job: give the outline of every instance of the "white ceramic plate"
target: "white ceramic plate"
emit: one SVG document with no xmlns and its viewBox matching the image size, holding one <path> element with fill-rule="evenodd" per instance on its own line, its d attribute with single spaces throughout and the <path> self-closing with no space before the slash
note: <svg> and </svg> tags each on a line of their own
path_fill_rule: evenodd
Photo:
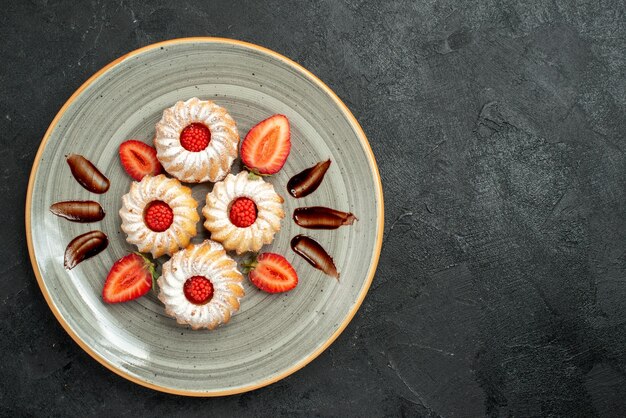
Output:
<svg viewBox="0 0 626 418">
<path fill-rule="evenodd" d="M 55 316 L 74 340 L 100 363 L 127 379 L 158 390 L 193 396 L 214 396 L 244 392 L 275 382 L 309 363 L 336 339 L 357 311 L 373 279 L 380 252 L 383 229 L 383 203 L 381 183 L 375 160 L 363 131 L 348 109 L 326 85 L 298 64 L 265 48 L 237 41 L 213 38 L 186 38 L 151 45 L 125 55 L 92 76 L 62 107 L 47 131 L 34 162 L 27 195 L 26 216 L 27 239 L 33 268 L 44 296 Z M 291 122 L 292 152 L 282 172 L 268 179 L 285 199 L 286 218 L 273 243 L 262 250 L 284 254 L 297 270 L 300 279 L 298 287 L 287 294 L 271 295 L 259 291 L 246 280 L 241 310 L 227 325 L 215 331 L 191 331 L 164 315 L 164 309 L 153 293 L 126 304 L 108 305 L 101 301 L 101 288 L 112 263 L 132 249 L 121 230 L 118 210 L 131 182 L 119 163 L 117 150 L 121 142 L 134 137 L 151 143 L 155 124 L 166 107 L 194 96 L 214 101 L 227 108 L 236 121 L 242 138 L 254 124 L 277 112 L 287 115 Z M 321 205 L 355 213 L 359 220 L 354 225 L 331 231 L 302 230 L 290 217 L 295 207 Z M 312 236 L 333 256 L 342 278 L 339 282 L 312 268 L 289 248 L 290 239 L 301 232 Z M 76 236 L 93 229 L 104 231 L 111 240 L 108 249 L 67 272 L 63 267 L 64 248 Z M 112 182 L 109 191 L 101 196 L 87 192 L 73 178 L 64 157 L 73 152 L 90 159 Z M 103 221 L 92 224 L 71 223 L 50 213 L 48 207 L 59 200 L 98 200 L 107 214 Z M 326 158 L 332 158 L 332 165 L 317 192 L 297 200 L 287 194 L 286 184 L 290 176 Z M 201 208 L 211 184 L 192 186 Z M 200 220 L 196 242 L 209 236 L 203 231 Z M 240 163 L 235 163 L 232 171 L 239 171 Z"/>
</svg>

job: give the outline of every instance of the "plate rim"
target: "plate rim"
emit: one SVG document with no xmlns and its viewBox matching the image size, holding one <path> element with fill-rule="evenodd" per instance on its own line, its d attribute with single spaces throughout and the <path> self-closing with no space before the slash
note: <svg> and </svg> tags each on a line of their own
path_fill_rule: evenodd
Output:
<svg viewBox="0 0 626 418">
<path fill-rule="evenodd" d="M 355 316 L 369 290 L 377 269 L 382 247 L 384 227 L 384 203 L 382 183 L 376 159 L 362 127 L 349 109 L 332 89 L 311 72 L 296 62 L 285 56 L 270 49 L 245 41 L 219 37 L 187 37 L 171 39 L 150 44 L 131 51 L 119 57 L 100 69 L 90 77 L 70 96 L 57 113 L 45 132 L 34 159 L 29 178 L 26 196 L 25 215 L 26 238 L 30 261 L 40 289 L 50 309 L 67 334 L 91 357 L 114 373 L 132 382 L 157 391 L 178 395 L 200 397 L 210 397 L 234 395 L 258 389 L 281 380 L 301 369 L 315 359 L 335 341 Z M 352 124 L 363 147 L 375 178 L 375 193 L 379 196 L 376 213 L 378 217 L 376 239 L 372 261 L 366 278 L 366 282 L 354 304 L 343 321 L 335 331 L 321 346 L 306 357 L 299 360 L 283 371 L 262 381 L 224 390 L 198 391 L 179 389 L 159 385 L 132 375 L 119 368 L 97 353 L 73 331 L 53 302 L 44 281 L 35 256 L 32 238 L 31 217 L 32 198 L 35 179 L 44 149 L 55 127 L 68 108 L 81 94 L 90 85 L 110 70 L 129 58 L 153 49 L 184 43 L 218 43 L 242 46 L 271 56 L 286 64 L 312 81 L 331 97 Z"/>
</svg>

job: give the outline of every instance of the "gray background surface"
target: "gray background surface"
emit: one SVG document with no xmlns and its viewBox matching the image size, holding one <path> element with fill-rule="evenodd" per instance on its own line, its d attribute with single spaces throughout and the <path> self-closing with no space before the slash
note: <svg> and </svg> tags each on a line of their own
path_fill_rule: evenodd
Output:
<svg viewBox="0 0 626 418">
<path fill-rule="evenodd" d="M 0 204 L 2 240 L 0 247 L 0 416 L 75 416 L 202 416 L 220 414 L 283 416 L 605 416 L 625 415 L 626 398 L 626 8 L 621 1 L 558 2 L 505 0 L 487 1 L 368 2 L 364 1 L 256 2 L 124 1 L 115 2 L 3 1 L 0 16 Z M 274 385 L 247 394 L 215 399 L 192 399 L 155 392 L 121 379 L 90 358 L 67 336 L 48 309 L 31 270 L 26 249 L 23 212 L 28 176 L 39 142 L 54 115 L 76 88 L 98 69 L 130 50 L 168 38 L 209 35 L 236 38 L 266 46 L 301 63 L 333 88 L 361 122 L 377 158 L 384 185 L 386 214 L 384 246 L 377 275 L 363 306 L 341 337 L 311 365 Z"/>
</svg>

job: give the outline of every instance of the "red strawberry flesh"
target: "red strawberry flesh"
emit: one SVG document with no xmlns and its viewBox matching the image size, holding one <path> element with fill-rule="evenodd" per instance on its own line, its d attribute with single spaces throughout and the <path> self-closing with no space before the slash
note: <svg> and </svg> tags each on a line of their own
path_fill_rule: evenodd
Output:
<svg viewBox="0 0 626 418">
<path fill-rule="evenodd" d="M 255 125 L 247 134 L 242 144 L 241 151 L 241 158 L 245 165 L 254 172 L 260 174 L 269 175 L 277 173 L 284 165 L 289 154 L 291 146 L 290 135 L 290 126 L 287 117 L 283 115 L 277 114 Z"/>
<path fill-rule="evenodd" d="M 119 150 L 120 160 L 125 171 L 135 180 L 140 181 L 144 176 L 149 175 L 154 176 L 160 174 L 163 170 L 157 158 L 156 150 L 152 147 L 140 141 L 134 140 L 128 140 L 121 144 Z"/>
<path fill-rule="evenodd" d="M 124 302 L 135 299 L 146 294 L 152 288 L 152 264 L 143 257 L 134 253 L 123 257 L 114 263 L 107 277 L 103 290 L 103 298 L 106 303 L 117 303 Z"/>
<path fill-rule="evenodd" d="M 264 253 L 257 256 L 256 263 L 252 263 L 253 268 L 248 275 L 253 284 L 258 288 L 269 293 L 277 293 L 289 291 L 296 287 L 298 282 L 298 277 L 296 271 L 286 259 L 281 255 L 273 253 Z"/>
</svg>

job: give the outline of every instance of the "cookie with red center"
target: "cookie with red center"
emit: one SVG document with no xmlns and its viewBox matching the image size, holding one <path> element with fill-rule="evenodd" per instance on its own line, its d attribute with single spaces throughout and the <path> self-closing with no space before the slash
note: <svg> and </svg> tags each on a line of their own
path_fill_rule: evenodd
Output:
<svg viewBox="0 0 626 418">
<path fill-rule="evenodd" d="M 122 197 L 122 206 L 119 212 L 122 222 L 121 228 L 126 234 L 128 243 L 135 245 L 140 252 L 149 253 L 155 258 L 166 254 L 170 255 L 182 248 L 186 247 L 197 232 L 196 224 L 200 218 L 197 212 L 197 201 L 192 197 L 190 188 L 182 185 L 178 180 L 166 177 L 162 174 L 154 177 L 147 175 L 139 182 L 132 182 L 129 192 Z"/>
<path fill-rule="evenodd" d="M 172 224 L 174 215 L 170 206 L 166 203 L 162 201 L 153 201 L 146 207 L 144 215 L 144 220 L 149 229 L 155 232 L 162 232 L 168 229 Z"/>
<path fill-rule="evenodd" d="M 250 251 L 258 252 L 264 244 L 270 244 L 281 227 L 281 222 L 285 215 L 283 208 L 283 198 L 277 194 L 272 184 L 260 177 L 244 171 L 236 175 L 229 174 L 223 181 L 215 184 L 211 193 L 207 194 L 205 206 L 202 211 L 205 218 L 204 226 L 211 234 L 211 239 L 222 243 L 226 250 L 233 250 L 240 254 Z"/>
<path fill-rule="evenodd" d="M 239 135 L 236 123 L 225 108 L 211 101 L 194 98 L 184 101 L 180 101 L 164 111 L 161 120 L 156 124 L 154 144 L 156 149 L 156 155 L 164 170 L 181 181 L 189 183 L 214 182 L 222 180 L 230 171 L 231 165 L 238 155 Z"/>
<path fill-rule="evenodd" d="M 229 215 L 230 221 L 236 226 L 240 228 L 247 228 L 255 222 L 257 217 L 257 208 L 255 202 L 246 197 L 239 197 L 232 203 Z"/>
<path fill-rule="evenodd" d="M 188 301 L 197 305 L 202 305 L 210 301 L 214 293 L 214 288 L 210 280 L 203 276 L 197 275 L 190 278 L 184 283 L 183 290 L 184 294 Z"/>
<path fill-rule="evenodd" d="M 183 129 L 180 135 L 180 141 L 182 146 L 187 150 L 193 152 L 199 152 L 205 149 L 209 144 L 211 137 L 211 132 L 204 124 L 198 123 L 192 123 Z"/>
<path fill-rule="evenodd" d="M 206 239 L 202 244 L 193 244 L 174 254 L 162 267 L 162 275 L 158 280 L 159 293 L 158 298 L 165 304 L 165 312 L 176 319 L 179 324 L 187 324 L 194 329 L 206 328 L 213 329 L 228 322 L 240 307 L 240 301 L 244 294 L 244 290 L 242 285 L 243 277 L 237 267 L 237 263 L 227 255 L 223 248 L 219 243 Z"/>
</svg>

